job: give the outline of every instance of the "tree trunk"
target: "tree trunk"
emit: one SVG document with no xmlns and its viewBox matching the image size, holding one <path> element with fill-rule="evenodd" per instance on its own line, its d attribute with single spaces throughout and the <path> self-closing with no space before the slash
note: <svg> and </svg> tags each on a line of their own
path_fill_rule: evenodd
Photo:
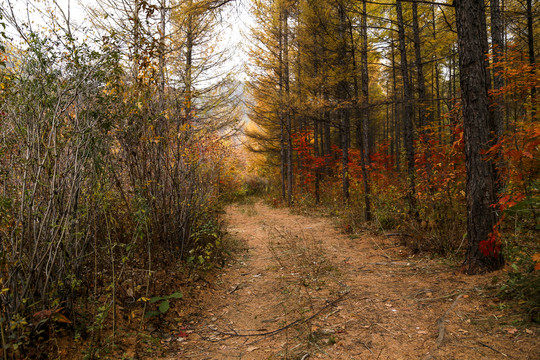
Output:
<svg viewBox="0 0 540 360">
<path fill-rule="evenodd" d="M 449 88 L 450 96 L 449 94 L 450 100 L 450 112 L 456 106 L 457 102 L 456 82 L 457 74 L 456 76 L 457 70 L 456 71 L 457 66 L 454 54 L 454 49 L 453 47 L 452 55 L 450 59 L 450 77 L 449 82 L 450 80 Z M 454 130 L 458 124 L 457 115 L 452 115 L 450 119 L 451 122 L 449 131 L 450 143 L 452 143 L 456 141 L 455 133 Z"/>
<path fill-rule="evenodd" d="M 348 157 L 350 126 L 350 120 L 349 109 L 342 103 L 348 100 L 348 85 L 345 77 L 347 65 L 346 15 L 345 10 L 342 4 L 338 4 L 339 24 L 339 37 L 340 43 L 338 51 L 338 60 L 341 67 L 341 78 L 338 84 L 338 98 L 341 103 L 338 111 L 340 118 L 340 135 L 342 155 L 342 191 L 344 204 L 348 204 L 350 195 L 349 190 L 349 180 Z"/>
<path fill-rule="evenodd" d="M 192 0 L 189 0 L 188 5 L 188 11 L 191 11 L 187 18 L 186 41 L 186 47 L 185 54 L 186 52 L 185 77 L 185 122 L 189 124 L 191 122 L 192 112 L 192 97 L 193 81 L 192 77 L 193 57 L 194 35 L 194 21 L 193 16 L 191 13 L 193 6 Z"/>
<path fill-rule="evenodd" d="M 492 51 L 493 59 L 493 67 L 492 71 L 493 75 L 493 90 L 497 91 L 504 87 L 504 79 L 500 73 L 503 69 L 500 64 L 504 59 L 504 54 L 503 31 L 501 11 L 499 3 L 499 0 L 490 0 L 491 22 L 491 34 L 493 53 Z M 494 104 L 493 117 L 494 131 L 497 137 L 501 137 L 503 133 L 503 124 L 504 104 L 502 98 L 494 98 Z"/>
<path fill-rule="evenodd" d="M 466 188 L 468 245 L 466 259 L 463 265 L 463 272 L 470 274 L 499 269 L 503 264 L 500 240 L 490 236 L 497 222 L 497 215 L 495 209 L 491 206 L 496 202 L 495 185 L 495 176 L 491 162 L 485 159 L 484 152 L 489 145 L 491 140 L 490 127 L 490 114 L 488 93 L 489 85 L 489 77 L 485 59 L 486 51 L 487 32 L 484 26 L 485 22 L 484 4 L 482 0 L 456 0 L 456 19 L 458 35 L 458 45 L 461 89 L 463 109 L 465 150 L 467 175 Z"/>
<path fill-rule="evenodd" d="M 534 39 L 533 17 L 532 10 L 532 0 L 527 0 L 526 8 L 527 16 L 527 35 L 528 43 L 529 63 L 534 66 L 535 64 Z M 536 87 L 532 85 L 531 90 L 531 118 L 534 119 L 536 115 Z M 531 74 L 534 79 L 534 67 L 531 67 Z"/>
<path fill-rule="evenodd" d="M 158 70 L 159 82 L 158 86 L 159 98 L 159 109 L 160 113 L 164 111 L 165 107 L 165 76 L 166 68 L 165 59 L 166 43 L 165 45 L 166 37 L 166 27 L 167 15 L 166 0 L 160 0 L 160 12 L 159 35 L 159 44 L 158 53 L 159 61 Z"/>
<path fill-rule="evenodd" d="M 134 12 L 132 15 L 133 23 L 134 21 L 133 28 L 133 34 L 134 36 L 133 41 L 134 43 L 132 65 L 132 74 L 134 83 L 139 84 L 140 82 L 139 76 L 140 66 L 139 68 L 140 60 L 140 50 L 141 52 L 140 45 L 141 29 L 139 15 L 140 8 L 140 4 L 139 0 L 135 0 L 134 5 Z"/>
<path fill-rule="evenodd" d="M 289 56 L 289 39 L 288 16 L 288 9 L 284 8 L 283 11 L 283 63 L 284 75 L 285 97 L 285 113 L 286 125 L 287 147 L 287 200 L 288 206 L 292 206 L 293 186 L 293 160 L 292 137 L 292 119 L 290 105 L 290 82 L 289 75 L 290 71 Z"/>
<path fill-rule="evenodd" d="M 391 45 L 392 77 L 393 89 L 392 87 L 393 103 L 393 110 L 394 132 L 394 151 L 396 171 L 399 173 L 400 171 L 400 158 L 401 154 L 400 147 L 400 133 L 399 128 L 400 120 L 399 115 L 402 111 L 398 111 L 398 102 L 399 98 L 397 88 L 396 70 L 395 55 L 395 48 L 394 41 L 392 38 Z"/>
<path fill-rule="evenodd" d="M 436 117 L 438 122 L 439 130 L 438 128 L 439 139 L 439 143 L 443 144 L 442 143 L 443 139 L 442 137 L 443 131 L 443 120 L 441 114 L 440 84 L 439 81 L 440 81 L 439 64 L 437 60 L 436 61 L 437 54 L 433 54 L 434 66 L 434 87 L 435 85 L 436 106 L 433 107 L 437 109 Z M 433 33 L 433 38 L 435 44 L 437 40 L 436 18 L 435 9 L 435 5 L 432 9 Z"/>
<path fill-rule="evenodd" d="M 370 126 L 369 105 L 369 83 L 368 60 L 368 48 L 367 25 L 367 4 L 366 0 L 363 0 L 363 11 L 361 23 L 362 48 L 361 53 L 361 59 L 362 65 L 361 69 L 362 87 L 362 104 L 361 121 L 362 125 L 361 160 L 361 165 L 364 190 L 364 200 L 365 206 L 364 213 L 366 221 L 370 221 L 372 217 L 371 212 L 371 192 L 367 167 L 370 163 L 369 144 L 369 130 Z"/>
<path fill-rule="evenodd" d="M 412 1 L 413 29 L 413 37 L 415 52 L 415 60 L 417 75 L 417 84 L 419 100 L 419 123 L 421 128 L 423 128 L 431 122 L 431 116 L 432 112 L 428 111 L 427 106 L 427 99 L 425 85 L 425 79 L 423 69 L 421 50 L 420 33 L 418 22 L 417 0 Z"/>
<path fill-rule="evenodd" d="M 409 77 L 409 72 L 405 39 L 405 34 L 401 0 L 396 0 L 396 6 L 398 25 L 399 46 L 401 57 L 401 69 L 403 81 L 404 109 L 403 117 L 404 137 L 404 143 L 406 152 L 407 162 L 408 179 L 409 187 L 407 196 L 409 205 L 409 214 L 416 214 L 415 187 L 415 158 L 413 142 L 414 141 L 413 128 L 413 116 L 414 114 L 412 100 L 412 90 Z"/>
<path fill-rule="evenodd" d="M 278 70 L 279 84 L 279 91 L 278 95 L 279 99 L 278 104 L 278 116 L 280 124 L 280 160 L 281 188 L 282 200 L 285 201 L 286 199 L 286 173 L 285 166 L 286 162 L 285 145 L 285 122 L 283 112 L 283 90 L 284 86 L 283 65 L 283 23 L 282 19 L 283 15 L 281 11 L 279 15 L 278 28 L 279 66 Z"/>
<path fill-rule="evenodd" d="M 320 156 L 320 148 L 319 144 L 320 132 L 319 130 L 321 121 L 321 116 L 320 111 L 318 118 L 314 120 L 314 153 L 317 158 Z M 320 203 L 320 171 L 319 167 L 315 167 L 315 185 L 314 183 L 315 190 L 315 203 L 318 204 Z"/>
</svg>

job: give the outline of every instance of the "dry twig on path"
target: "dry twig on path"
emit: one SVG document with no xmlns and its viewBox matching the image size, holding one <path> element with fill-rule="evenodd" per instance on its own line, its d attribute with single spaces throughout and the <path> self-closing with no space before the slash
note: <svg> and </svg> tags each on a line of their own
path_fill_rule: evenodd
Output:
<svg viewBox="0 0 540 360">
<path fill-rule="evenodd" d="M 318 316 L 324 311 L 329 308 L 335 305 L 339 302 L 342 301 L 349 292 L 349 290 L 341 295 L 336 299 L 328 303 L 314 314 L 309 317 L 305 319 L 298 319 L 280 328 L 270 331 L 262 333 L 252 334 L 242 334 L 237 331 L 233 329 L 233 332 L 224 332 L 217 329 L 211 329 L 217 332 L 221 335 L 224 335 L 232 337 L 255 337 L 272 336 L 277 334 L 294 326 L 308 322 L 312 320 Z"/>
<path fill-rule="evenodd" d="M 424 360 L 428 360 L 433 358 L 433 357 L 432 353 L 438 349 L 442 344 L 444 340 L 446 332 L 445 324 L 446 317 L 450 312 L 456 305 L 459 300 L 463 295 L 463 294 L 458 295 L 452 304 L 445 312 L 437 321 L 438 331 L 438 335 L 435 347 L 431 349 L 429 353 L 424 358 Z"/>
<path fill-rule="evenodd" d="M 494 351 L 504 356 L 505 357 L 509 357 L 508 355 L 496 349 L 491 346 L 486 344 L 479 341 L 477 341 L 478 344 Z"/>
<path fill-rule="evenodd" d="M 440 300 L 448 298 L 451 298 L 455 296 L 458 296 L 458 298 L 456 298 L 456 300 L 461 297 L 464 293 L 451 293 L 453 294 L 446 295 L 439 297 L 432 298 L 428 298 L 414 299 L 418 302 L 433 301 Z"/>
</svg>

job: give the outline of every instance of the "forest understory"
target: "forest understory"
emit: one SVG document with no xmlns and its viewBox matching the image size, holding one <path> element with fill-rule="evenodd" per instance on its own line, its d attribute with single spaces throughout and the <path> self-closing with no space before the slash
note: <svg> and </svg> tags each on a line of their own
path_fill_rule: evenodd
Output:
<svg viewBox="0 0 540 360">
<path fill-rule="evenodd" d="M 500 290 L 506 281 L 508 268 L 487 274 L 470 277 L 459 272 L 459 263 L 424 253 L 414 253 L 396 236 L 375 235 L 368 230 L 348 235 L 335 225 L 335 218 L 301 215 L 286 208 L 274 208 L 256 198 L 226 207 L 224 218 L 232 254 L 221 269 L 192 272 L 187 280 L 185 272 L 163 272 L 155 274 L 153 290 L 154 294 L 167 294 L 177 290 L 183 293 L 183 298 L 171 302 L 171 308 L 164 314 L 141 323 L 131 319 L 129 306 L 117 308 L 118 320 L 114 345 L 101 355 L 105 358 L 140 359 L 448 359 L 536 359 L 540 356 L 539 325 L 528 321 L 517 300 L 500 298 Z M 68 338 L 60 342 L 57 354 L 63 359 L 84 358 L 85 342 L 77 343 Z"/>
</svg>

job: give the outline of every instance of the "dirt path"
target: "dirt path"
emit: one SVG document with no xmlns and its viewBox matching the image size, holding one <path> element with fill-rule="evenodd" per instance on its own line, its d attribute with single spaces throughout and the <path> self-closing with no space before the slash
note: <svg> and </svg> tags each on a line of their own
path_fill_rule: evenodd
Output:
<svg viewBox="0 0 540 360">
<path fill-rule="evenodd" d="M 474 277 L 455 274 L 453 268 L 430 259 L 407 256 L 406 250 L 398 245 L 395 238 L 378 238 L 366 235 L 349 236 L 338 233 L 328 219 L 291 215 L 287 209 L 275 209 L 258 203 L 228 207 L 226 217 L 229 232 L 244 243 L 248 251 L 216 279 L 214 285 L 198 293 L 198 309 L 184 329 L 188 335 L 170 345 L 170 359 L 472 359 L 540 359 L 540 328 L 516 325 L 517 316 L 497 304 L 486 289 L 496 274 Z"/>
</svg>

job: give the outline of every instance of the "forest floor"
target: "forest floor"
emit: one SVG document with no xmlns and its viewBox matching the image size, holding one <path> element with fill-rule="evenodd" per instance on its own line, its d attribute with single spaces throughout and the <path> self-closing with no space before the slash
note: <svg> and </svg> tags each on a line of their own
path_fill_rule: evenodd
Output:
<svg viewBox="0 0 540 360">
<path fill-rule="evenodd" d="M 410 254 L 395 237 L 375 236 L 369 234 L 349 235 L 339 232 L 328 218 L 296 215 L 285 208 L 272 208 L 259 202 L 228 206 L 224 216 L 228 233 L 236 239 L 241 248 L 224 270 L 203 280 L 199 286 L 185 294 L 182 307 L 177 313 L 183 322 L 174 325 L 168 335 L 162 335 L 159 357 L 166 359 L 472 359 L 540 359 L 540 326 L 522 321 L 524 315 L 495 297 L 498 284 L 505 275 L 501 272 L 478 276 L 468 276 L 457 273 L 457 265 L 443 260 Z M 158 358 L 155 352 L 147 358 Z"/>
</svg>

